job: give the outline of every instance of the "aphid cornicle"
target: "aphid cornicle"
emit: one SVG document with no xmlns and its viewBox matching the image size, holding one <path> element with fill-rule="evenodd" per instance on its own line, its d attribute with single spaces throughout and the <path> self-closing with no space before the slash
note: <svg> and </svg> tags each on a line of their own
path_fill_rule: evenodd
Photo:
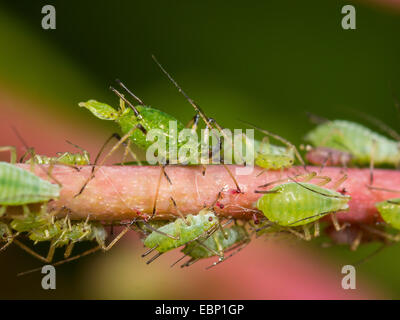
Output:
<svg viewBox="0 0 400 320">
<path fill-rule="evenodd" d="M 256 203 L 257 209 L 261 210 L 266 217 L 273 223 L 283 227 L 291 228 L 301 226 L 304 230 L 306 240 L 310 239 L 308 228 L 308 224 L 314 222 L 318 223 L 319 219 L 326 215 L 335 213 L 339 211 L 343 211 L 348 209 L 348 203 L 350 197 L 339 193 L 313 184 L 301 182 L 288 182 L 277 186 L 267 191 L 256 191 L 264 194 Z M 316 225 L 317 231 L 320 227 Z M 334 225 L 338 226 L 337 221 Z"/>
<path fill-rule="evenodd" d="M 191 265 L 199 260 L 215 256 L 219 256 L 219 261 L 212 264 L 211 267 L 225 260 L 234 255 L 237 251 L 241 250 L 243 245 L 249 244 L 250 238 L 245 226 L 235 225 L 224 229 L 224 231 L 218 230 L 212 236 L 201 238 L 186 245 L 181 251 L 187 256 L 191 258 L 180 267 L 186 267 Z M 232 253 L 229 257 L 225 258 L 223 253 L 235 249 L 239 249 Z"/>
<path fill-rule="evenodd" d="M 159 232 L 154 231 L 147 236 L 144 241 L 144 245 L 151 249 L 141 256 L 144 257 L 154 250 L 158 250 L 158 254 L 152 258 L 146 263 L 149 263 L 153 261 L 163 253 L 179 247 L 202 236 L 212 232 L 219 226 L 219 220 L 212 210 L 208 208 L 204 208 L 196 215 L 188 215 L 184 218 L 180 218 L 157 229 Z M 174 239 L 163 234 L 165 234 L 175 237 Z"/>
<path fill-rule="evenodd" d="M 352 157 L 351 162 L 360 165 L 369 165 L 372 159 L 375 165 L 385 165 L 398 166 L 400 163 L 400 154 L 399 143 L 380 134 L 374 132 L 368 128 L 360 124 L 344 120 L 333 120 L 324 122 L 308 133 L 305 138 L 308 141 L 315 147 L 325 147 L 350 153 Z"/>
</svg>

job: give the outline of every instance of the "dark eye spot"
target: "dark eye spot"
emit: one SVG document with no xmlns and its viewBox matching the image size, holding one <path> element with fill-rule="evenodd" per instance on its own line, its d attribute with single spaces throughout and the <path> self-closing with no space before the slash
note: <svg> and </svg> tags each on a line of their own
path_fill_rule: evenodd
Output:
<svg viewBox="0 0 400 320">
<path fill-rule="evenodd" d="M 213 220 L 212 216 L 211 218 L 210 216 L 208 220 L 211 222 Z"/>
</svg>

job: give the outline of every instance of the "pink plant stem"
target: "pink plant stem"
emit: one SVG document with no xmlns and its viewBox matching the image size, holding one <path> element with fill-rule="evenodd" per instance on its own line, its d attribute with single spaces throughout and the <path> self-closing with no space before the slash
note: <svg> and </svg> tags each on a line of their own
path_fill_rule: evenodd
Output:
<svg viewBox="0 0 400 320">
<path fill-rule="evenodd" d="M 160 168 L 156 166 L 104 166 L 96 168 L 95 176 L 88 184 L 83 193 L 75 197 L 90 174 L 91 166 L 81 167 L 80 171 L 66 166 L 55 166 L 51 174 L 63 184 L 60 199 L 50 202 L 50 207 L 55 210 L 69 211 L 72 219 L 85 219 L 89 214 L 91 219 L 100 220 L 120 220 L 131 219 L 140 215 L 151 215 L 158 181 L 160 174 Z M 221 196 L 215 208 L 218 213 L 227 217 L 231 216 L 235 218 L 250 219 L 256 211 L 254 204 L 261 195 L 253 191 L 262 190 L 258 186 L 278 179 L 305 173 L 304 168 L 296 167 L 284 172 L 276 171 L 269 171 L 257 177 L 261 170 L 256 167 L 250 175 L 236 175 L 236 166 L 229 166 L 239 184 L 243 194 L 235 193 L 235 185 L 222 165 L 209 165 L 203 177 L 201 167 L 193 166 L 166 166 L 166 171 L 172 182 L 171 186 L 163 176 L 161 180 L 160 189 L 157 204 L 157 218 L 166 218 L 178 215 L 170 199 L 172 196 L 176 201 L 179 209 L 183 214 L 198 213 L 205 205 L 209 206 L 215 202 L 219 192 L 222 191 Z M 378 220 L 379 216 L 374 204 L 379 201 L 400 196 L 400 192 L 393 192 L 372 190 L 366 187 L 369 183 L 369 169 L 347 169 L 348 179 L 337 189 L 351 196 L 350 207 L 349 211 L 338 213 L 339 220 L 354 223 L 372 223 Z M 374 172 L 374 186 L 393 190 L 400 190 L 400 171 L 377 169 Z M 320 175 L 327 176 L 333 180 L 324 187 L 332 187 L 343 175 L 343 169 L 334 167 L 324 168 Z M 35 166 L 35 173 L 44 178 L 51 180 L 46 174 L 46 167 Z M 320 168 L 309 166 L 307 170 L 319 172 Z M 22 168 L 29 170 L 30 166 L 20 164 Z M 314 179 L 310 183 L 316 183 L 322 181 Z"/>
</svg>

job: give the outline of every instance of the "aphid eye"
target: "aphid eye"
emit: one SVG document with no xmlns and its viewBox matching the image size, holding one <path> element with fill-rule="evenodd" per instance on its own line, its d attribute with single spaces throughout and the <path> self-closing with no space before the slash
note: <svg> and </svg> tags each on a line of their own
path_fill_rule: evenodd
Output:
<svg viewBox="0 0 400 320">
<path fill-rule="evenodd" d="M 207 219 L 211 222 L 213 219 L 214 218 L 210 217 Z"/>
</svg>

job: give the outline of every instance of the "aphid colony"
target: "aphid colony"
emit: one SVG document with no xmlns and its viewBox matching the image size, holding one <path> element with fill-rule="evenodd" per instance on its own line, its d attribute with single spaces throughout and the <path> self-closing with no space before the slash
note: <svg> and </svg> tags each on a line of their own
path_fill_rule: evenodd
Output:
<svg viewBox="0 0 400 320">
<path fill-rule="evenodd" d="M 0 151 L 11 151 L 11 163 L 0 162 L 0 240 L 5 243 L 0 251 L 14 243 L 35 257 L 46 263 L 52 262 L 56 248 L 65 247 L 64 259 L 55 264 L 63 263 L 98 250 L 109 250 L 129 229 L 139 231 L 143 236 L 143 245 L 149 249 L 142 256 L 157 252 L 147 263 L 151 262 L 164 253 L 182 247 L 183 258 L 189 257 L 181 266 L 188 266 L 202 259 L 213 257 L 218 258 L 210 267 L 215 266 L 238 252 L 248 244 L 253 235 L 287 233 L 304 240 L 319 236 L 321 219 L 329 215 L 336 234 L 357 228 L 356 236 L 350 237 L 353 250 L 362 240 L 362 232 L 367 231 L 358 226 L 340 226 L 335 213 L 348 210 L 350 197 L 340 190 L 340 186 L 346 179 L 346 173 L 329 188 L 324 187 L 332 179 L 309 171 L 297 149 L 292 143 L 277 135 L 251 125 L 265 135 L 263 139 L 250 141 L 255 146 L 254 163 L 263 169 L 258 175 L 267 170 L 280 170 L 286 177 L 260 186 L 255 192 L 262 195 L 254 205 L 255 214 L 253 221 L 241 221 L 225 219 L 216 214 L 215 207 L 220 205 L 218 201 L 226 190 L 222 190 L 213 205 L 183 217 L 173 197 L 171 201 L 180 217 L 172 221 L 157 221 L 157 203 L 160 181 L 164 175 L 170 185 L 173 181 L 166 171 L 170 159 L 168 125 L 171 120 L 177 123 L 177 130 L 185 128 L 183 124 L 174 117 L 152 107 L 147 106 L 118 79 L 118 84 L 137 101 L 136 106 L 116 89 L 110 88 L 119 98 L 119 109 L 95 100 L 79 103 L 99 119 L 116 121 L 120 128 L 122 136 L 114 134 L 107 140 L 92 164 L 88 153 L 81 148 L 81 153 L 60 153 L 55 157 L 37 156 L 33 149 L 26 146 L 27 153 L 21 158 L 21 162 L 29 163 L 32 170 L 38 166 L 47 173 L 49 181 L 41 179 L 32 173 L 15 166 L 17 155 L 14 147 L 1 147 Z M 165 153 L 159 155 L 160 174 L 151 217 L 139 215 L 133 221 L 116 223 L 126 228 L 106 246 L 108 234 L 104 226 L 88 217 L 85 221 L 71 221 L 68 214 L 69 208 L 63 208 L 63 212 L 49 212 L 47 204 L 59 197 L 62 186 L 52 175 L 52 166 L 65 165 L 80 170 L 79 166 L 92 165 L 92 173 L 75 197 L 79 197 L 96 174 L 97 166 L 102 165 L 122 144 L 125 148 L 123 164 L 128 153 L 137 160 L 132 150 L 132 144 L 146 151 L 150 144 L 145 135 L 152 129 L 157 129 L 164 133 L 167 147 Z M 399 144 L 354 122 L 334 120 L 320 124 L 305 137 L 314 147 L 307 147 L 309 162 L 323 166 L 330 165 L 367 165 L 371 167 L 371 190 L 372 186 L 373 165 L 398 165 L 400 160 Z M 196 114 L 187 126 L 196 131 L 200 118 L 208 131 L 214 129 L 222 133 L 222 128 L 216 121 L 208 117 L 193 100 L 188 97 L 160 64 L 156 62 L 162 70 L 194 108 Z M 391 199 L 376 205 L 384 221 L 395 229 L 400 229 L 400 199 Z M 23 235 L 34 242 L 50 242 L 47 256 L 42 256 L 19 239 Z M 400 236 L 388 233 L 378 228 L 370 228 L 366 234 L 392 241 L 400 240 Z M 83 253 L 71 257 L 75 244 L 84 241 L 95 241 L 97 246 Z M 119 140 L 99 163 L 100 155 L 111 138 Z M 238 197 L 243 192 L 231 171 L 221 159 L 235 186 Z M 294 176 L 283 170 L 293 167 L 296 159 L 302 165 Z M 274 138 L 285 145 L 279 146 L 271 144 L 267 138 Z M 203 165 L 203 176 L 207 167 Z"/>
</svg>

